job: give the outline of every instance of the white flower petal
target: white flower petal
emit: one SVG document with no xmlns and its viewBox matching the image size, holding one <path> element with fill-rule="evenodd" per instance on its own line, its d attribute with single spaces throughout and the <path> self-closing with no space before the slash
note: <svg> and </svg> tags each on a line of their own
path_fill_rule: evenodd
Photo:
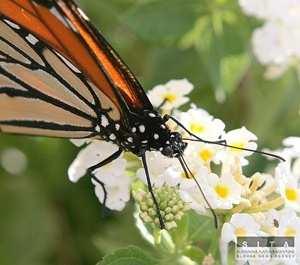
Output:
<svg viewBox="0 0 300 265">
<path fill-rule="evenodd" d="M 82 177 L 85 175 L 88 168 L 95 165 L 108 157 L 112 154 L 117 151 L 118 147 L 113 144 L 103 141 L 93 141 L 86 147 L 80 151 L 76 158 L 72 163 L 69 168 L 68 173 L 69 178 L 72 182 L 76 182 Z"/>
</svg>

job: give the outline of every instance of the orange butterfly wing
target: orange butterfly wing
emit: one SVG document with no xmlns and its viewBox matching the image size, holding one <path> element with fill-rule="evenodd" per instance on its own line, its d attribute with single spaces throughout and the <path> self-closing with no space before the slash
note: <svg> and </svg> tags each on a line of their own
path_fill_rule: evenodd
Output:
<svg viewBox="0 0 300 265">
<path fill-rule="evenodd" d="M 100 34 L 89 23 L 80 9 L 71 1 L 55 0 L 57 1 L 43 1 L 54 6 L 48 7 L 33 0 L 8 0 L 4 1 L 0 1 L 0 13 L 1 13 L 25 28 L 66 57 L 73 63 L 104 93 L 121 109 L 120 102 L 120 98 L 125 100 L 126 104 L 132 109 L 153 108 L 139 83 L 134 76 L 114 51 Z"/>
</svg>

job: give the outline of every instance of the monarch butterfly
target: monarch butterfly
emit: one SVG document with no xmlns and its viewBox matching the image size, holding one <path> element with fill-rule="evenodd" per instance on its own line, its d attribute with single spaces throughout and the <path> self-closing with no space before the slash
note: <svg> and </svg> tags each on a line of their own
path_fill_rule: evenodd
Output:
<svg viewBox="0 0 300 265">
<path fill-rule="evenodd" d="M 88 18 L 78 6 L 71 0 L 8 0 L 0 2 L 0 132 L 68 138 L 91 138 L 109 141 L 119 146 L 118 151 L 99 163 L 89 168 L 89 172 L 94 179 L 93 171 L 119 157 L 123 151 L 130 151 L 141 158 L 147 178 L 148 187 L 156 207 L 161 228 L 164 228 L 164 223 L 159 211 L 159 207 L 153 192 L 145 155 L 145 151 L 158 151 L 168 157 L 178 158 L 186 175 L 192 175 L 183 157 L 183 153 L 187 145 L 186 140 L 194 140 L 227 146 L 225 142 L 221 141 L 212 142 L 201 139 L 191 133 L 173 117 L 167 115 L 163 117 L 151 104 L 141 85 L 126 65 L 97 29 L 90 22 Z M 180 133 L 171 131 L 165 122 L 170 118 L 195 138 L 189 139 L 183 139 Z"/>
</svg>

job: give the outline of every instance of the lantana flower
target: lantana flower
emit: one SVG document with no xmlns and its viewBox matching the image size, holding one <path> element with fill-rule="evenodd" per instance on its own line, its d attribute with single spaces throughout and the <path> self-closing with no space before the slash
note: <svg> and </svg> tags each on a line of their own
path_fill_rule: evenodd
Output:
<svg viewBox="0 0 300 265">
<path fill-rule="evenodd" d="M 208 187 L 205 193 L 209 202 L 214 209 L 231 209 L 234 204 L 238 204 L 241 200 L 242 186 L 238 183 L 235 180 L 231 174 L 225 174 L 220 177 L 212 173 L 206 180 L 208 184 Z"/>
<path fill-rule="evenodd" d="M 295 64 L 300 58 L 300 49 L 298 44 L 300 41 L 300 2 L 292 0 L 279 0 L 275 1 L 265 0 L 239 0 L 240 5 L 245 14 L 256 17 L 265 21 L 265 24 L 261 27 L 255 30 L 252 36 L 252 44 L 254 53 L 260 63 L 267 66 L 266 77 L 271 78 L 275 78 L 281 75 L 290 66 Z"/>
<path fill-rule="evenodd" d="M 293 265 L 299 264 L 300 258 L 300 220 L 299 216 L 297 216 L 296 212 L 291 209 L 285 208 L 281 210 L 275 210 L 273 209 L 265 213 L 261 214 L 260 220 L 258 221 L 261 225 L 262 230 L 271 236 L 275 236 L 294 237 L 295 241 L 296 260 L 287 259 L 286 262 L 281 262 L 280 264 Z M 257 215 L 255 218 L 257 219 Z"/>
<path fill-rule="evenodd" d="M 120 157 L 112 162 L 98 169 L 93 172 L 94 176 L 100 182 L 98 182 L 93 179 L 92 181 L 95 186 L 95 192 L 100 202 L 103 203 L 106 196 L 105 206 L 113 210 L 122 210 L 125 206 L 126 202 L 128 202 L 130 198 L 130 183 L 131 181 L 129 177 L 126 173 L 126 159 Z M 87 173 L 88 168 L 97 164 L 110 156 L 113 152 L 117 151 L 117 147 L 110 143 L 103 141 L 98 141 L 93 141 L 80 151 L 76 158 L 70 166 L 68 172 L 69 178 L 72 182 L 76 182 Z M 105 197 L 105 192 L 107 193 Z"/>
<path fill-rule="evenodd" d="M 300 194 L 299 179 L 291 174 L 288 173 L 278 169 L 281 166 L 278 166 L 277 169 L 277 176 L 276 176 L 278 184 L 278 188 L 279 192 L 285 200 L 286 202 L 286 207 L 290 207 L 295 210 L 299 212 L 300 212 Z"/>
<path fill-rule="evenodd" d="M 217 141 L 222 134 L 223 136 L 225 125 L 220 119 L 216 119 L 212 116 L 206 111 L 202 109 L 198 108 L 193 104 L 190 109 L 186 112 L 182 112 L 176 115 L 180 122 L 191 132 L 204 140 L 208 140 Z"/>
<path fill-rule="evenodd" d="M 151 177 L 151 182 L 154 187 L 158 188 L 164 185 L 165 184 L 169 184 L 173 183 L 173 177 L 168 174 L 166 174 L 166 172 L 171 166 L 173 164 L 177 162 L 176 159 L 169 158 L 165 156 L 158 152 L 146 152 L 147 161 L 149 173 Z M 147 181 L 145 171 L 143 167 L 142 167 L 137 170 L 136 174 L 138 178 L 142 180 L 147 185 Z"/>
<path fill-rule="evenodd" d="M 219 153 L 219 159 L 226 163 L 236 163 L 238 160 L 235 158 L 239 158 L 241 165 L 248 165 L 248 161 L 244 158 L 252 154 L 252 152 L 243 150 L 240 150 L 244 148 L 254 150 L 256 150 L 257 146 L 256 142 L 257 138 L 255 134 L 254 134 L 244 127 L 243 127 L 239 129 L 232 130 L 226 133 L 223 138 L 229 146 L 230 145 L 241 149 L 239 149 L 227 147 L 224 151 Z"/>
<path fill-rule="evenodd" d="M 228 243 L 232 241 L 237 243 L 237 237 L 253 236 L 257 236 L 261 234 L 260 229 L 261 225 L 249 214 L 243 213 L 241 214 L 233 214 L 229 222 L 225 223 L 224 224 L 222 228 L 221 239 L 223 242 L 227 242 Z"/>
<path fill-rule="evenodd" d="M 168 230 L 175 229 L 182 217 L 186 214 L 188 209 L 194 211 L 200 215 L 210 215 L 209 206 L 220 215 L 220 221 L 227 220 L 223 225 L 220 237 L 220 248 L 222 256 L 222 264 L 227 264 L 227 254 L 230 241 L 236 242 L 237 236 L 294 236 L 296 240 L 296 245 L 299 249 L 300 221 L 296 211 L 300 212 L 300 137 L 288 137 L 283 142 L 284 148 L 273 152 L 285 158 L 286 162 L 279 163 L 274 170 L 267 173 L 256 172 L 250 175 L 245 174 L 243 166 L 249 162 L 245 159 L 254 152 L 224 146 L 208 144 L 188 134 L 181 128 L 174 123 L 171 129 L 180 132 L 188 143 L 187 147 L 181 158 L 187 165 L 183 168 L 178 158 L 167 158 L 159 152 L 152 151 L 146 153 L 148 167 L 155 197 L 159 206 L 161 215 Z M 92 174 L 92 182 L 95 186 L 95 193 L 101 203 L 105 203 L 106 207 L 115 210 L 122 210 L 130 198 L 130 190 L 138 207 L 135 214 L 138 226 L 142 230 L 151 233 L 148 227 L 153 228 L 152 243 L 157 245 L 157 235 L 169 232 L 156 232 L 160 229 L 157 209 L 152 197 L 148 190 L 145 171 L 138 159 L 134 160 L 126 155 L 121 156 L 109 164 L 97 169 L 92 172 L 88 172 L 88 168 L 97 164 L 109 156 L 117 150 L 118 146 L 104 141 L 90 140 L 73 140 L 73 143 L 82 148 L 77 157 L 70 166 L 68 173 L 71 181 L 76 182 L 85 175 Z M 156 108 L 163 102 L 161 112 L 168 112 L 173 111 L 173 115 L 191 132 L 204 140 L 213 141 L 224 140 L 227 144 L 238 148 L 256 150 L 257 146 L 256 141 L 258 137 L 244 127 L 226 132 L 224 123 L 211 115 L 206 111 L 194 105 L 186 112 L 182 112 L 176 108 L 188 101 L 187 94 L 192 90 L 192 86 L 186 79 L 169 81 L 165 86 L 156 87 L 148 93 Z M 254 1 L 252 9 L 261 8 L 262 3 Z M 268 17 L 262 8 L 259 17 Z M 261 264 L 251 260 L 249 264 Z M 268 264 L 272 264 L 273 260 L 267 260 Z M 140 168 L 135 167 L 140 164 Z M 171 238 L 171 233 L 167 235 Z M 197 141 L 188 141 L 192 139 Z"/>
<path fill-rule="evenodd" d="M 163 85 L 158 85 L 148 92 L 148 96 L 153 106 L 158 107 L 162 105 L 162 109 L 168 111 L 175 109 L 181 106 L 189 101 L 189 98 L 185 96 L 190 93 L 193 89 L 193 85 L 186 79 L 181 79 L 177 80 L 172 80 Z"/>
</svg>

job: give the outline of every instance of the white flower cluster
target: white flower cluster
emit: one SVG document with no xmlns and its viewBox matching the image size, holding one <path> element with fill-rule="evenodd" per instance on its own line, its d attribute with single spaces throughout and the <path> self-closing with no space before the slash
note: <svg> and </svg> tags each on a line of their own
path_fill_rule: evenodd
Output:
<svg viewBox="0 0 300 265">
<path fill-rule="evenodd" d="M 238 0 L 242 9 L 247 15 L 256 17 L 265 21 L 264 25 L 254 31 L 252 38 L 253 50 L 255 55 L 261 64 L 268 66 L 266 76 L 270 78 L 274 78 L 280 75 L 290 66 L 298 62 L 300 58 L 300 0 Z"/>
<path fill-rule="evenodd" d="M 174 189 L 186 206 L 200 214 L 207 215 L 209 206 L 206 202 L 221 215 L 229 220 L 224 224 L 222 234 L 222 241 L 225 248 L 230 241 L 235 241 L 237 235 L 291 235 L 300 238 L 300 220 L 297 215 L 300 211 L 300 137 L 290 137 L 283 141 L 284 149 L 273 152 L 284 157 L 287 161 L 277 164 L 273 174 L 268 174 L 257 172 L 251 176 L 244 176 L 243 167 L 248 164 L 247 158 L 253 152 L 190 140 L 194 139 L 186 131 L 179 127 L 173 122 L 169 122 L 169 127 L 181 133 L 188 145 L 184 153 L 184 159 L 191 172 L 185 172 L 177 158 L 167 158 L 159 152 L 150 152 L 146 154 L 152 185 L 159 192 L 160 188 L 168 186 Z M 187 102 L 186 97 L 193 87 L 187 80 L 174 80 L 169 82 L 159 90 L 155 88 L 149 92 L 149 96 L 155 107 L 160 106 L 163 113 L 172 112 L 174 117 L 190 131 L 199 138 L 212 141 L 223 139 L 228 145 L 255 150 L 257 137 L 244 127 L 226 132 L 224 123 L 204 110 L 192 104 L 189 110 L 182 112 L 176 109 Z M 147 183 L 144 169 L 140 168 L 129 178 L 126 165 L 132 164 L 132 159 L 128 160 L 122 156 L 116 160 L 94 171 L 95 177 L 104 185 L 107 192 L 106 207 L 115 210 L 122 210 L 130 198 L 130 191 L 138 189 L 145 190 Z M 116 151 L 118 147 L 104 141 L 76 142 L 74 143 L 86 145 L 69 168 L 69 177 L 71 181 L 76 182 L 87 173 L 88 167 L 95 165 Z M 102 185 L 93 180 L 97 197 L 103 203 L 105 195 Z M 147 214 L 149 209 L 143 209 Z M 147 201 L 144 205 L 151 203 Z M 199 188 L 200 184 L 202 192 Z"/>
<path fill-rule="evenodd" d="M 187 176 L 178 160 L 165 157 L 161 154 L 156 152 L 150 152 L 147 154 L 152 184 L 156 187 L 160 187 L 165 184 L 178 187 L 183 201 L 192 209 L 202 214 L 206 213 L 208 206 L 202 195 L 196 182 L 199 183 L 204 193 L 212 208 L 226 210 L 231 209 L 243 201 L 243 186 L 235 176 L 241 172 L 241 167 L 247 163 L 246 157 L 252 153 L 246 151 L 229 148 L 224 148 L 217 145 L 208 144 L 201 142 L 189 142 L 187 149 L 185 151 L 184 157 L 195 179 L 191 176 Z M 227 144 L 242 148 L 256 149 L 256 136 L 244 127 L 227 132 L 225 132 L 225 124 L 219 119 L 214 118 L 206 111 L 192 104 L 189 110 L 185 112 L 174 111 L 175 118 L 187 128 L 190 132 L 203 139 L 213 141 L 224 139 Z M 177 94 L 178 87 L 181 87 L 181 93 L 185 95 L 190 91 L 191 84 L 184 80 L 177 80 L 171 82 L 177 85 L 173 88 L 168 86 L 168 95 Z M 149 95 L 152 102 L 158 107 L 164 99 L 165 91 L 160 89 L 161 93 L 155 90 L 155 97 L 160 99 L 160 101 L 156 101 L 152 98 L 154 93 L 150 91 Z M 173 105 L 169 99 L 167 107 L 162 106 L 162 111 L 166 112 L 173 108 L 179 107 L 177 103 Z M 183 130 L 171 123 L 170 127 L 180 132 L 184 138 L 189 138 L 189 135 Z M 137 176 L 146 184 L 146 176 L 142 167 L 137 172 Z M 212 164 L 217 165 L 221 168 L 218 172 L 213 172 L 211 168 Z"/>
<path fill-rule="evenodd" d="M 266 203 L 267 207 L 261 207 L 260 211 L 253 211 L 253 213 L 240 213 L 233 214 L 229 222 L 225 223 L 222 228 L 221 245 L 223 245 L 223 259 L 226 260 L 227 244 L 232 241 L 236 242 L 238 236 L 280 236 L 295 237 L 295 242 L 297 256 L 295 261 L 288 260 L 286 264 L 299 264 L 300 260 L 300 219 L 298 215 L 300 212 L 300 137 L 288 137 L 283 142 L 284 148 L 275 152 L 285 158 L 287 162 L 280 162 L 274 171 L 274 177 L 272 177 L 273 189 L 276 193 L 280 195 L 279 199 L 283 199 L 283 204 L 279 203 L 279 204 Z M 270 260 L 268 264 L 278 264 L 278 262 Z M 280 206 L 280 210 L 275 210 L 276 206 Z M 256 260 L 253 264 L 258 264 Z"/>
</svg>

